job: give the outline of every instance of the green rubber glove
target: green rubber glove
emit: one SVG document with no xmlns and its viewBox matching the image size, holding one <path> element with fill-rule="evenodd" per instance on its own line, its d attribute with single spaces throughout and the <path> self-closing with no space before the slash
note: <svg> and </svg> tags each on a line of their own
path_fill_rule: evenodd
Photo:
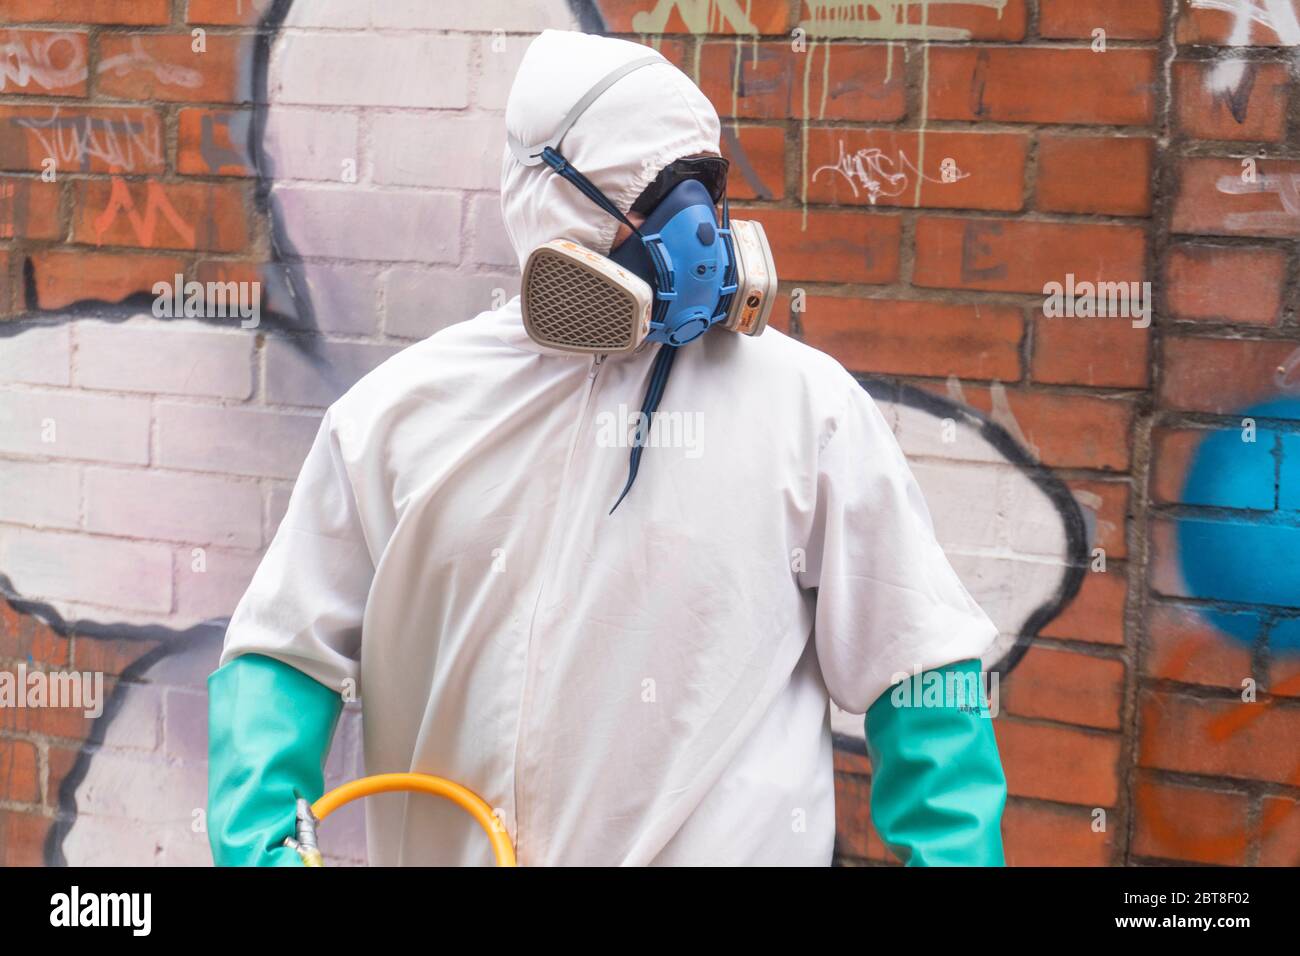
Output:
<svg viewBox="0 0 1300 956">
<path fill-rule="evenodd" d="M 1005 866 L 1000 825 L 1006 798 L 1006 783 L 983 693 L 976 695 L 975 710 L 960 708 L 957 701 L 945 700 L 943 706 L 895 706 L 892 687 L 869 708 L 865 722 L 868 751 L 872 765 L 871 808 L 872 821 L 887 847 L 908 866 Z M 981 664 L 972 659 L 922 673 L 921 682 L 930 674 L 946 675 L 959 674 L 971 687 L 970 675 L 979 680 Z"/>
<path fill-rule="evenodd" d="M 342 707 L 341 695 L 292 667 L 270 657 L 248 654 L 236 658 L 209 676 L 209 742 L 208 829 L 215 864 L 222 866 L 301 866 L 296 850 L 282 846 L 284 838 L 295 835 L 296 799 L 299 795 L 315 802 L 324 792 L 323 766 Z"/>
</svg>

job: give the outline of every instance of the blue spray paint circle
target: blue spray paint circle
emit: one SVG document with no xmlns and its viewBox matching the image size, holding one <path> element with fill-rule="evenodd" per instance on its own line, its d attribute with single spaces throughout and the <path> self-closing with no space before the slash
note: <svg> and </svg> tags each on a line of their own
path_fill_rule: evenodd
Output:
<svg viewBox="0 0 1300 956">
<path fill-rule="evenodd" d="M 1208 434 L 1196 449 L 1188 471 L 1182 499 L 1187 504 L 1244 510 L 1250 512 L 1231 516 L 1177 518 L 1178 552 L 1183 575 L 1191 595 L 1205 600 L 1300 609 L 1300 432 L 1279 430 L 1257 424 L 1254 442 L 1244 442 L 1242 428 L 1223 429 Z M 1218 630 L 1244 643 L 1254 644 L 1259 623 L 1257 615 L 1207 607 L 1203 613 Z M 1252 406 L 1242 413 L 1242 418 L 1300 420 L 1300 398 L 1282 397 Z M 1300 652 L 1300 617 L 1280 620 L 1271 632 L 1270 645 L 1274 651 Z"/>
</svg>

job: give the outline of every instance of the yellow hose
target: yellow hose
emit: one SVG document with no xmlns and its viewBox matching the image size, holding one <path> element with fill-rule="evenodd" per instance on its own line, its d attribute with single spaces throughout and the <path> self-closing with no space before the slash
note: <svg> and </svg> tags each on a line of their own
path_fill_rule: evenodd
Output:
<svg viewBox="0 0 1300 956">
<path fill-rule="evenodd" d="M 355 800 L 376 794 L 400 791 L 418 792 L 446 798 L 468 812 L 486 832 L 493 849 L 498 866 L 513 867 L 517 865 L 514 848 L 508 833 L 487 803 L 471 790 L 446 779 L 426 774 L 409 772 L 372 775 L 349 782 L 327 793 L 312 805 L 311 810 L 317 820 L 323 820 L 342 806 Z"/>
</svg>

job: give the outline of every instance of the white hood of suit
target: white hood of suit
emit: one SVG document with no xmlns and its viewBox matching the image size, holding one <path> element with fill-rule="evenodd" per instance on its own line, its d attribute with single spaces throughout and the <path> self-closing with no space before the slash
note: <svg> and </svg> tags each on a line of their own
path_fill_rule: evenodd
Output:
<svg viewBox="0 0 1300 956">
<path fill-rule="evenodd" d="M 666 59 L 623 76 L 595 100 L 569 130 L 557 149 L 624 213 L 665 166 L 679 158 L 704 153 L 719 153 L 720 123 L 715 109 L 690 79 Z M 628 41 L 568 31 L 545 30 L 530 45 L 519 67 L 506 107 L 506 131 L 525 145 L 539 144 L 553 136 L 572 107 L 605 76 L 626 63 L 658 53 L 651 48 Z M 501 190 L 504 221 L 522 270 L 530 251 L 548 241 L 563 237 L 607 255 L 619 223 L 546 165 L 525 166 L 516 159 L 507 144 L 504 151 Z"/>
</svg>

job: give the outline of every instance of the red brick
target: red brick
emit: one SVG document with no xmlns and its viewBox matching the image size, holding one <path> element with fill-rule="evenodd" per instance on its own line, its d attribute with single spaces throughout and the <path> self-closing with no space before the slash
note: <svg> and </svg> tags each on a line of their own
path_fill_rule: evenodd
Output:
<svg viewBox="0 0 1300 956">
<path fill-rule="evenodd" d="M 880 39 L 898 40 L 907 37 L 936 41 L 973 39 L 1018 41 L 1025 38 L 1027 15 L 1025 0 L 1007 0 L 1001 9 L 965 4 L 943 4 L 928 6 L 909 3 L 890 10 L 879 4 L 846 5 L 805 0 L 800 7 L 800 26 L 813 38 Z"/>
<path fill-rule="evenodd" d="M 1125 669 L 1120 661 L 1096 657 L 1071 651 L 1035 645 L 1030 648 L 1001 686 L 1001 701 L 1005 712 L 1022 717 L 1043 719 L 1104 729 L 1120 729 Z"/>
<path fill-rule="evenodd" d="M 1099 387 L 1126 387 L 1145 388 L 1149 380 L 1149 329 L 1135 328 L 1131 318 L 1045 318 L 1040 315 L 1034 320 L 1034 344 L 1031 374 L 1034 381 L 1057 384 L 1072 384 Z"/>
<path fill-rule="evenodd" d="M 195 108 L 185 108 L 178 113 L 177 171 L 187 175 L 220 175 L 253 176 L 254 172 L 249 158 L 251 154 L 246 135 L 238 131 L 248 131 L 251 117 L 248 112 Z M 214 167 L 210 165 L 206 154 L 207 150 L 216 150 L 225 161 Z M 205 151 L 205 130 L 208 143 Z"/>
<path fill-rule="evenodd" d="M 136 35 L 108 34 L 100 38 L 100 53 L 96 87 L 99 94 L 120 99 L 237 103 L 251 100 L 250 72 L 246 62 L 251 53 L 246 37 L 207 34 L 205 52 L 194 52 L 192 35 L 185 33 Z"/>
<path fill-rule="evenodd" d="M 11 255 L 6 249 L 0 249 L 0 317 L 13 314 L 17 310 L 19 296 L 17 291 L 18 283 L 14 274 L 15 266 Z"/>
<path fill-rule="evenodd" d="M 1113 49 L 1103 55 L 1087 49 L 1035 47 L 1009 48 L 937 47 L 929 49 L 928 118 L 938 120 L 989 120 L 1002 122 L 1127 125 L 1148 125 L 1154 121 L 1157 56 L 1155 50 Z"/>
<path fill-rule="evenodd" d="M 1300 161 L 1256 160 L 1254 183 L 1242 180 L 1247 171 L 1241 159 L 1215 158 L 1186 158 L 1180 162 L 1171 227 L 1172 232 L 1214 235 L 1243 235 L 1290 238 L 1300 236 L 1300 214 L 1296 213 L 1297 193 L 1300 188 Z"/>
<path fill-rule="evenodd" d="M 1242 77 L 1231 90 L 1215 90 L 1211 75 L 1217 64 L 1204 62 L 1180 62 L 1173 65 L 1173 75 L 1177 125 L 1180 131 L 1194 138 L 1212 140 L 1281 142 L 1286 136 L 1287 97 L 1288 75 L 1286 65 L 1279 63 L 1244 63 Z"/>
<path fill-rule="evenodd" d="M 1166 4 L 1161 0 L 1040 0 L 1039 34 L 1045 38 L 1062 39 L 1091 39 L 1093 29 L 1105 29 L 1107 40 L 1124 39 L 1158 39 L 1162 35 Z"/>
<path fill-rule="evenodd" d="M 0 0 L 0 22 L 51 22 L 150 25 L 167 24 L 170 20 L 170 0 Z"/>
<path fill-rule="evenodd" d="M 1018 308 L 928 302 L 810 296 L 802 318 L 805 342 L 838 358 L 850 370 L 882 373 L 939 376 L 956 375 L 962 378 L 1013 381 L 1020 377 L 1019 343 L 1023 332 L 1023 320 Z"/>
<path fill-rule="evenodd" d="M 0 658 L 23 660 L 30 657 L 37 663 L 53 667 L 66 666 L 69 660 L 69 642 L 43 622 L 30 615 L 18 612 L 6 601 L 0 600 Z"/>
<path fill-rule="evenodd" d="M 890 71 L 889 52 L 883 45 L 840 45 L 814 44 L 804 53 L 794 52 L 788 40 L 738 44 L 732 41 L 704 42 L 700 57 L 700 86 L 722 116 L 785 120 L 795 118 L 864 121 L 891 121 L 901 119 L 906 113 L 903 60 L 900 51 Z"/>
<path fill-rule="evenodd" d="M 57 240 L 64 234 L 59 222 L 59 188 L 57 184 L 34 178 L 0 176 L 0 241 L 16 238 L 46 240 Z"/>
<path fill-rule="evenodd" d="M 1008 801 L 1003 818 L 1004 850 L 1008 866 L 1106 866 L 1112 861 L 1117 833 L 1122 833 L 1115 812 L 1107 813 L 1106 831 L 1097 832 L 1093 830 L 1094 818 L 1089 809 L 1071 808 L 1015 799 Z"/>
<path fill-rule="evenodd" d="M 1300 737 L 1300 710 L 1278 706 L 1267 698 L 1248 704 L 1237 699 L 1209 700 L 1171 693 L 1149 690 L 1142 693 L 1139 701 L 1141 730 L 1138 743 L 1138 763 L 1141 767 L 1204 775 L 1263 781 L 1294 786 L 1300 782 L 1300 766 L 1294 744 Z"/>
<path fill-rule="evenodd" d="M 784 2 L 770 2 L 735 4 L 691 4 L 663 3 L 658 0 L 598 0 L 598 7 L 604 18 L 607 32 L 647 34 L 705 34 L 782 35 L 791 30 L 790 5 Z M 655 15 L 662 10 L 662 16 Z"/>
<path fill-rule="evenodd" d="M 1209 432 L 1202 429 L 1185 429 L 1155 428 L 1152 434 L 1152 460 L 1151 497 L 1154 503 L 1166 504 L 1182 502 L 1183 491 L 1193 454 Z"/>
<path fill-rule="evenodd" d="M 56 113 L 52 106 L 0 106 L 0 169 L 40 172 L 45 158 L 55 158 L 57 172 L 108 172 L 116 169 L 130 173 L 157 173 L 165 169 L 165 148 L 161 118 L 157 111 L 145 108 L 85 108 L 60 104 Z"/>
<path fill-rule="evenodd" d="M 1010 388 L 1003 391 L 1015 425 L 1024 435 L 1030 446 L 1029 451 L 1051 468 L 1088 468 L 1115 471 L 1127 471 L 1130 456 L 1129 437 L 1134 411 L 1132 403 L 1126 399 L 1062 394 L 1039 389 Z M 964 401 L 988 415 L 992 412 L 991 390 L 981 386 L 963 386 L 962 395 Z M 929 385 L 930 390 L 947 395 L 947 386 Z"/>
<path fill-rule="evenodd" d="M 1054 726 L 1023 723 L 999 717 L 994 723 L 1010 795 L 1036 798 L 1091 807 L 1113 807 L 1118 801 L 1118 763 L 1120 752 L 1120 738 L 1113 735 Z"/>
<path fill-rule="evenodd" d="M 723 137 L 723 155 L 731 160 L 727 188 L 731 200 L 757 198 L 778 200 L 785 197 L 785 166 L 786 130 L 781 127 L 745 126 L 738 130 L 737 137 L 743 161 L 731 147 L 727 135 Z"/>
<path fill-rule="evenodd" d="M 1300 866 L 1300 802 L 1292 797 L 1265 797 L 1262 804 L 1259 864 L 1263 866 Z"/>
<path fill-rule="evenodd" d="M 1043 636 L 1119 646 L 1124 644 L 1124 617 L 1127 589 L 1127 583 L 1124 573 L 1108 564 L 1108 570 L 1104 572 L 1090 570 L 1085 573 L 1079 593 L 1063 610 L 1061 614 L 1045 625 L 1040 632 Z"/>
<path fill-rule="evenodd" d="M 1043 133 L 1039 139 L 1036 203 L 1038 209 L 1051 212 L 1148 216 L 1151 209 L 1151 172 L 1154 153 L 1154 140 L 1143 137 L 1107 137 L 1073 136 Z"/>
<path fill-rule="evenodd" d="M 44 846 L 53 819 L 41 815 L 14 810 L 0 810 L 0 865 L 11 867 L 32 867 L 45 865 Z"/>
<path fill-rule="evenodd" d="M 1094 513 L 1093 538 L 1089 547 L 1101 547 L 1106 553 L 1108 559 L 1124 559 L 1127 555 L 1127 544 L 1125 538 L 1128 518 L 1129 484 L 1125 481 L 1109 481 L 1077 479 L 1065 482 L 1081 507 Z"/>
<path fill-rule="evenodd" d="M 1234 12 L 1227 10 L 1200 8 L 1193 8 L 1188 0 L 1179 0 L 1180 6 L 1175 32 L 1177 44 L 1229 45 L 1237 18 Z M 1280 46 L 1279 36 L 1272 27 L 1256 22 L 1252 19 L 1249 24 L 1250 29 L 1247 38 L 1247 46 Z"/>
<path fill-rule="evenodd" d="M 59 791 L 64 781 L 74 767 L 82 748 L 62 746 L 51 744 L 48 748 L 48 771 L 46 799 L 45 804 L 53 809 L 59 809 Z"/>
<path fill-rule="evenodd" d="M 266 14 L 273 5 L 273 0 L 241 0 L 235 4 L 227 0 L 188 0 L 186 14 L 187 23 L 208 25 L 245 26 L 256 25 Z"/>
<path fill-rule="evenodd" d="M 76 635 L 73 653 L 76 669 L 83 671 L 98 671 L 113 675 L 120 675 L 139 660 L 159 646 L 159 642 L 154 641 L 127 639 L 90 638 Z"/>
<path fill-rule="evenodd" d="M 807 211 L 767 208 L 733 209 L 732 214 L 738 218 L 758 220 L 762 223 L 772 247 L 776 268 L 782 280 L 872 283 L 890 283 L 897 279 L 899 266 L 901 222 L 897 216 L 854 211 Z"/>
<path fill-rule="evenodd" d="M 872 825 L 870 817 L 870 784 L 868 779 L 860 776 L 837 773 L 835 777 L 836 833 L 835 855 L 852 859 L 892 862 L 896 859 L 884 845 Z"/>
<path fill-rule="evenodd" d="M 178 257 L 88 252 L 80 250 L 53 250 L 34 253 L 32 257 L 36 286 L 37 304 L 43 310 L 62 309 L 74 303 L 91 300 L 115 303 L 135 294 L 150 294 L 154 283 L 161 281 L 172 281 L 174 276 L 185 271 L 186 261 Z"/>
<path fill-rule="evenodd" d="M 1029 138 L 1016 134 L 949 132 L 918 132 L 882 129 L 862 130 L 817 128 L 806 130 L 808 179 L 805 200 L 813 202 L 980 209 L 1014 211 L 1023 207 L 1024 173 Z M 943 181 L 950 160 L 954 181 Z"/>
<path fill-rule="evenodd" d="M 1228 415 L 1236 414 L 1253 404 L 1276 396 L 1278 370 L 1298 350 L 1295 341 L 1166 337 L 1164 344 L 1163 369 L 1158 394 L 1160 407 Z"/>
<path fill-rule="evenodd" d="M 0 30 L 0 52 L 6 68 L 0 79 L 0 91 L 50 96 L 85 96 L 87 91 L 88 35 L 84 32 L 43 30 Z"/>
<path fill-rule="evenodd" d="M 35 745 L 25 740 L 0 740 L 0 799 L 20 803 L 36 803 L 40 801 L 39 759 Z"/>
<path fill-rule="evenodd" d="M 229 252 L 241 251 L 249 242 L 249 224 L 245 208 L 243 187 L 239 184 L 131 182 L 115 178 L 110 180 L 83 180 L 75 183 L 73 240 L 80 243 L 170 249 L 190 248 Z"/>
<path fill-rule="evenodd" d="M 1249 803 L 1244 795 L 1175 785 L 1155 780 L 1144 774 L 1135 790 L 1135 828 L 1132 852 L 1139 856 L 1204 863 L 1241 866 L 1246 862 L 1246 822 Z"/>
<path fill-rule="evenodd" d="M 1165 289 L 1169 315 L 1180 320 L 1226 322 L 1240 324 L 1275 325 L 1281 315 L 1286 278 L 1287 256 L 1283 250 L 1276 248 L 1251 248 L 1238 246 L 1180 245 L 1170 249 L 1165 262 Z"/>
<path fill-rule="evenodd" d="M 1108 224 L 1034 222 L 992 219 L 923 217 L 917 221 L 914 284 L 923 286 L 1034 293 L 1041 293 L 1049 282 L 1065 283 L 1067 274 L 1073 273 L 1076 282 L 1132 282 L 1145 280 L 1146 237 L 1143 228 Z"/>
<path fill-rule="evenodd" d="M 1147 609 L 1146 648 L 1142 656 L 1142 670 L 1147 676 L 1181 683 L 1225 688 L 1240 692 L 1242 680 L 1253 675 L 1251 648 L 1239 641 L 1228 639 L 1195 609 L 1171 604 L 1153 603 Z M 1258 617 L 1244 612 L 1239 615 L 1243 620 L 1255 618 L 1254 628 L 1258 629 Z"/>
</svg>

